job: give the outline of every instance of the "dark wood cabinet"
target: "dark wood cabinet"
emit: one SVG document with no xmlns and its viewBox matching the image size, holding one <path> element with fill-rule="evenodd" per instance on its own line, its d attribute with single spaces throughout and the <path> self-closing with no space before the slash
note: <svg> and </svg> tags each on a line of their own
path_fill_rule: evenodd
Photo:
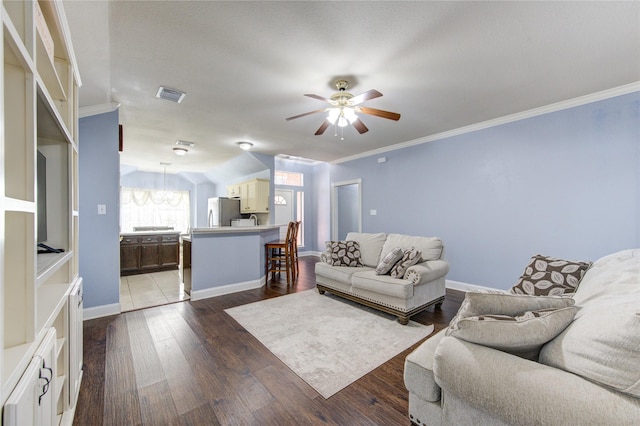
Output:
<svg viewBox="0 0 640 426">
<path fill-rule="evenodd" d="M 179 235 L 174 235 L 170 236 L 162 236 L 162 240 L 159 247 L 160 251 L 160 264 L 163 266 L 177 266 L 179 261 Z"/>
<path fill-rule="evenodd" d="M 150 234 L 128 234 L 121 236 L 120 253 L 121 275 L 128 275 L 152 272 L 166 270 L 177 269 L 179 260 L 179 233 Z"/>
</svg>

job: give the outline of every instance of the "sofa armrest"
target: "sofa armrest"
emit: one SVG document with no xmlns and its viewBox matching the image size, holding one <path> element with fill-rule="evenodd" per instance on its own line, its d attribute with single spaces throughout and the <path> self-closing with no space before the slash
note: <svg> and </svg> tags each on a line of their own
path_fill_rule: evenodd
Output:
<svg viewBox="0 0 640 426">
<path fill-rule="evenodd" d="M 475 407 L 489 413 L 508 424 L 530 425 L 551 424 L 631 424 L 640 417 L 640 400 L 593 383 L 571 373 L 490 348 L 448 336 L 442 338 L 434 354 L 434 375 L 444 394 L 451 393 Z"/>
<path fill-rule="evenodd" d="M 430 282 L 445 276 L 449 271 L 449 263 L 443 260 L 432 260 L 419 263 L 408 268 L 405 277 L 416 285 L 418 285 Z"/>
<path fill-rule="evenodd" d="M 405 387 L 420 398 L 426 401 L 433 402 L 439 401 L 441 396 L 441 389 L 435 381 L 433 370 L 433 360 L 435 351 L 440 341 L 445 335 L 445 329 L 444 329 L 429 338 L 406 357 L 404 371 L 404 379 Z"/>
</svg>

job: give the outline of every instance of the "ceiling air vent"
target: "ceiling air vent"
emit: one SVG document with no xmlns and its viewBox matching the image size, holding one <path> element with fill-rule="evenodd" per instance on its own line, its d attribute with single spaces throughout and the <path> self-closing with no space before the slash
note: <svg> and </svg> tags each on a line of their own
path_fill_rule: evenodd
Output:
<svg viewBox="0 0 640 426">
<path fill-rule="evenodd" d="M 176 103 L 181 103 L 187 93 L 178 90 L 160 86 L 158 90 L 156 97 L 162 99 Z"/>
</svg>

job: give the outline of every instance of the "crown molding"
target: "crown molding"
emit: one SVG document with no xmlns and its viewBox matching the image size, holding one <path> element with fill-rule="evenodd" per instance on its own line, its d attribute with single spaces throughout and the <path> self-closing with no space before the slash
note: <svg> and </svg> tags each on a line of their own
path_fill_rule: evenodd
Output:
<svg viewBox="0 0 640 426">
<path fill-rule="evenodd" d="M 338 164 L 409 147 L 439 140 L 509 123 L 534 117 L 567 109 L 603 100 L 640 91 L 640 81 L 567 100 L 490 120 L 420 138 L 365 152 L 331 161 L 330 164 Z"/>
<path fill-rule="evenodd" d="M 121 104 L 117 102 L 112 102 L 108 103 L 80 107 L 78 112 L 79 118 L 82 118 L 95 115 L 111 112 L 117 110 Z"/>
</svg>

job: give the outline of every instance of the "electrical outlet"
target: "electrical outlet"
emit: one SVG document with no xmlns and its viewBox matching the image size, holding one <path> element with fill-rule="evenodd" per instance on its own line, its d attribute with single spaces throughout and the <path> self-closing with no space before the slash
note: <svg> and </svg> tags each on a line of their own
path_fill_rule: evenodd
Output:
<svg viewBox="0 0 640 426">
<path fill-rule="evenodd" d="M 107 213 L 106 204 L 98 204 L 98 215 L 106 215 Z"/>
<path fill-rule="evenodd" d="M 377 210 L 373 209 L 371 210 L 370 211 L 370 215 L 373 216 L 377 215 Z"/>
</svg>

